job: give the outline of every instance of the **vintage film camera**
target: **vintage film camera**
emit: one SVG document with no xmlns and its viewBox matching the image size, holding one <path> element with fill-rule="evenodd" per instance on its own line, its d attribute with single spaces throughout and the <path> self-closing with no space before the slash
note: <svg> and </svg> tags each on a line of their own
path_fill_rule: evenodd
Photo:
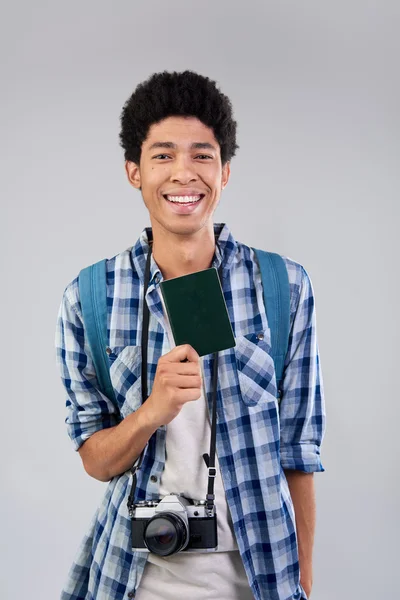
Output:
<svg viewBox="0 0 400 600">
<path fill-rule="evenodd" d="M 217 527 L 215 507 L 210 511 L 206 505 L 206 501 L 190 500 L 181 495 L 170 494 L 159 500 L 149 501 L 141 501 L 133 505 L 131 518 L 132 538 L 132 550 L 150 552 L 162 556 L 168 556 L 181 551 L 194 552 L 211 552 L 217 550 Z"/>
</svg>

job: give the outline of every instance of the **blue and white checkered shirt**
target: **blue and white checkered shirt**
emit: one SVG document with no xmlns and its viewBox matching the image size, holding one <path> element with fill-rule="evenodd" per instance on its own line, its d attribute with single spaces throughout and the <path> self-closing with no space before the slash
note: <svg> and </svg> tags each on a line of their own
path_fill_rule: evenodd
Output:
<svg viewBox="0 0 400 600">
<path fill-rule="evenodd" d="M 217 454 L 238 546 L 254 597 L 258 600 L 298 600 L 302 598 L 294 510 L 284 469 L 295 469 L 307 472 L 324 471 L 320 458 L 320 448 L 325 430 L 325 410 L 322 379 L 316 333 L 316 318 L 312 284 L 303 266 L 284 256 L 290 283 L 290 338 L 285 364 L 281 404 L 278 404 L 274 365 L 270 354 L 271 337 L 264 305 L 260 272 L 252 248 L 235 240 L 226 224 L 214 224 L 216 248 L 212 266 L 223 269 L 223 291 L 236 341 L 236 347 L 219 353 L 219 374 L 217 404 Z M 67 395 L 67 429 L 76 451 L 96 431 L 116 425 L 141 405 L 141 341 L 144 271 L 152 229 L 144 229 L 136 244 L 107 261 L 108 322 L 110 373 L 116 397 L 116 405 L 100 392 L 84 330 L 77 277 L 66 287 L 58 315 L 56 338 L 57 360 Z M 129 471 L 112 478 L 78 551 L 61 595 L 62 600 L 120 600 L 134 597 L 145 566 L 147 554 L 131 551 L 130 519 L 126 508 L 132 478 Z M 148 391 L 150 395 L 166 329 L 159 288 L 162 275 L 152 255 L 149 287 L 146 296 L 150 312 L 148 362 Z M 164 425 L 154 433 L 147 446 L 142 467 L 138 474 L 135 500 L 157 499 L 159 482 L 164 467 L 166 429 Z M 204 357 L 205 392 L 210 409 L 212 398 L 212 354 Z"/>
</svg>

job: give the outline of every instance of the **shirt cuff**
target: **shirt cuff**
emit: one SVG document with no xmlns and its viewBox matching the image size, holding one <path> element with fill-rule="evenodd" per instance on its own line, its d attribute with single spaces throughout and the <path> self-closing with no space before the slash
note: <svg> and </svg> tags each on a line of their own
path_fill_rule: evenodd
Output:
<svg viewBox="0 0 400 600">
<path fill-rule="evenodd" d="M 78 451 L 85 441 L 98 431 L 112 427 L 119 424 L 120 420 L 118 420 L 114 414 L 103 414 L 100 419 L 98 417 L 94 420 L 78 423 L 80 422 L 69 423 L 67 422 L 67 431 L 73 445 L 75 451 Z"/>
<path fill-rule="evenodd" d="M 308 473 L 315 472 L 321 472 L 326 471 L 321 462 L 320 453 L 320 448 L 316 444 L 308 443 L 301 444 L 296 444 L 289 447 L 281 447 L 280 456 L 281 465 L 283 469 L 291 469 L 303 471 Z"/>
</svg>

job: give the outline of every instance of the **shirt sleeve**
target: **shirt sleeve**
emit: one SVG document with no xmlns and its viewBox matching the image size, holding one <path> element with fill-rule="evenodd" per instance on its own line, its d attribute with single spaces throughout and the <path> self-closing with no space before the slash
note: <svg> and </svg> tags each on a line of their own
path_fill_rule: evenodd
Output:
<svg viewBox="0 0 400 600">
<path fill-rule="evenodd" d="M 294 291 L 294 309 L 291 313 L 291 325 L 288 350 L 285 362 L 282 386 L 282 398 L 280 404 L 280 429 L 281 464 L 284 469 L 292 469 L 308 472 L 325 471 L 320 459 L 320 447 L 324 436 L 326 420 L 322 375 L 316 331 L 316 323 L 315 304 L 312 283 L 306 270 L 300 264 L 292 262 L 297 267 L 289 272 L 289 279 L 296 278 L 291 286 Z"/>
<path fill-rule="evenodd" d="M 77 278 L 65 290 L 57 317 L 56 336 L 56 359 L 67 396 L 66 403 L 67 415 L 65 421 L 67 428 L 68 434 L 76 451 L 80 448 L 84 441 L 97 431 L 116 425 L 121 421 L 119 411 L 112 401 L 100 391 L 89 346 L 85 337 L 84 327 L 79 299 L 76 298 L 77 292 Z"/>
</svg>

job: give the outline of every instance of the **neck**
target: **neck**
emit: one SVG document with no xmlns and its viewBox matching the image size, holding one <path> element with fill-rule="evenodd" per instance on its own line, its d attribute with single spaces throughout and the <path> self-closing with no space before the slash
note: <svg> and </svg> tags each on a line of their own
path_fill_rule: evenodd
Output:
<svg viewBox="0 0 400 600">
<path fill-rule="evenodd" d="M 211 267 L 212 262 L 215 250 L 214 226 L 211 222 L 211 227 L 205 227 L 193 234 L 186 235 L 182 234 L 171 234 L 171 232 L 161 231 L 157 228 L 152 227 L 153 237 L 153 247 L 152 251 L 154 259 L 158 266 L 165 280 L 181 276 L 203 270 Z"/>
</svg>

